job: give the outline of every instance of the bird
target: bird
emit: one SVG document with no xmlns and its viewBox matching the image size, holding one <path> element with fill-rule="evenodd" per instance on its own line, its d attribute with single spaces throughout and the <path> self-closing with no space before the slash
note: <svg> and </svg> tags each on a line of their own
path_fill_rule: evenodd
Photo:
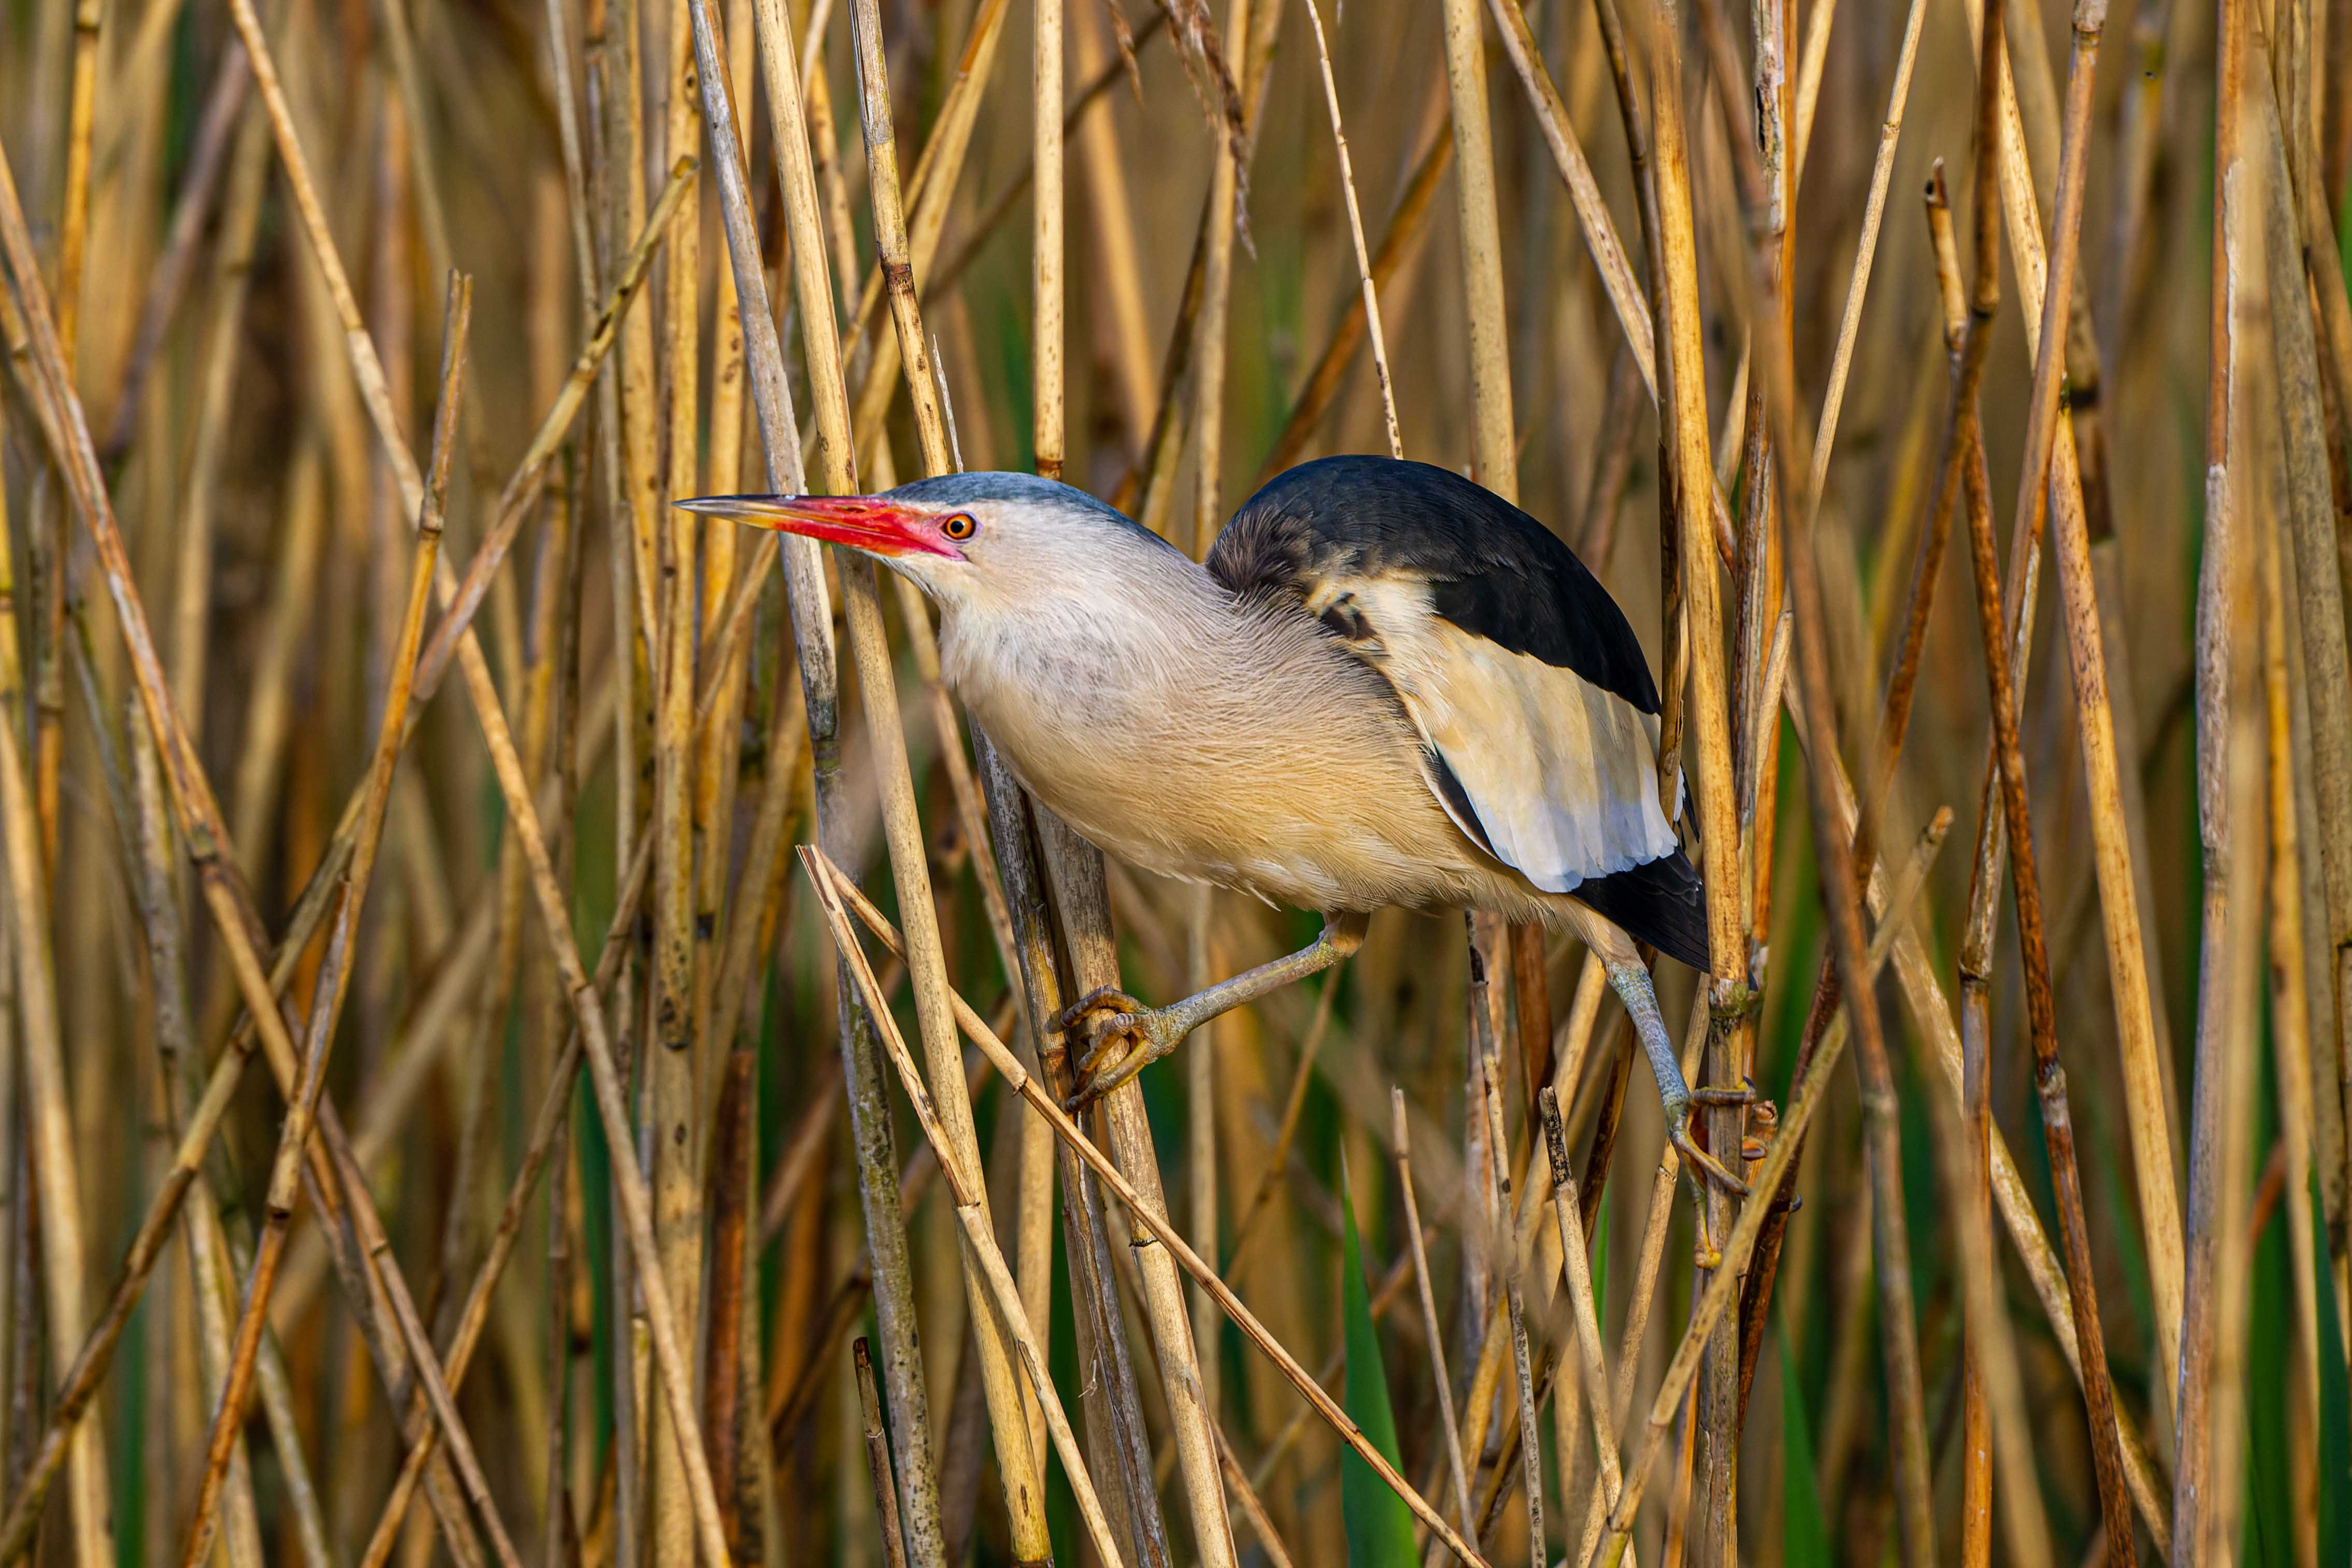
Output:
<svg viewBox="0 0 2352 1568">
<path fill-rule="evenodd" d="M 1433 464 L 1338 455 L 1286 469 L 1249 497 L 1200 562 L 1087 491 L 1036 476 L 992 471 L 939 475 L 869 496 L 714 496 L 680 502 L 685 508 L 863 551 L 913 581 L 938 606 L 941 674 L 1024 789 L 1094 844 L 1139 869 L 1322 914 L 1325 925 L 1312 945 L 1160 1008 L 1110 988 L 1082 999 L 1057 1019 L 1084 1078 L 1072 1104 L 1089 1103 L 1170 1052 L 1206 1020 L 1339 963 L 1358 950 L 1376 910 L 1472 908 L 1576 935 L 1598 958 L 1633 1020 L 1657 1083 L 1672 1145 L 1704 1178 L 1742 1194 L 1746 1184 L 1689 1136 L 1692 1105 L 1750 1102 L 1752 1086 L 1693 1090 L 1684 1078 L 1638 943 L 1704 972 L 1710 957 L 1702 884 L 1660 797 L 1659 695 L 1635 631 L 1603 585 L 1543 523 L 1468 478 Z"/>
</svg>

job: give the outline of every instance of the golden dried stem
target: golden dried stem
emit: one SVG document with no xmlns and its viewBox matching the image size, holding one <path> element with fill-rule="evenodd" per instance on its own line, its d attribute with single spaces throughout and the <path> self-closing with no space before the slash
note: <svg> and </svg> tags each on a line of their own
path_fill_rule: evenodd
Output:
<svg viewBox="0 0 2352 1568">
<path fill-rule="evenodd" d="M 1484 1568 L 1485 1561 L 1393 1468 L 1314 1377 L 1309 1375 L 1145 1197 L 1033 1078 L 961 996 L 950 992 L 958 1025 L 1009 1087 L 1033 1107 L 1182 1270 L 1210 1293 L 1241 1333 L 1269 1357 L 1329 1426 L 1465 1564 Z M 822 879 L 843 904 L 887 946 L 896 950 L 898 935 L 873 906 L 856 893 L 855 885 L 820 849 L 803 845 L 801 852 L 814 883 Z"/>
</svg>

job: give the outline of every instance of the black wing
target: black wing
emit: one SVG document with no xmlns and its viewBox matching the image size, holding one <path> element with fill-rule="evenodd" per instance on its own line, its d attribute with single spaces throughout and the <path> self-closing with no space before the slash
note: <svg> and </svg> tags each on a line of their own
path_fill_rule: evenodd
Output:
<svg viewBox="0 0 2352 1568">
<path fill-rule="evenodd" d="M 1702 880 L 1680 850 L 1666 857 L 1605 876 L 1587 879 L 1575 889 L 1573 896 L 1630 935 L 1704 974 L 1710 968 L 1709 937 Z"/>
<path fill-rule="evenodd" d="M 1465 632 L 1576 674 L 1649 715 L 1659 712 L 1658 695 L 1642 646 L 1619 606 L 1569 548 L 1535 518 L 1467 478 L 1435 465 L 1367 455 L 1342 455 L 1316 460 L 1287 470 L 1263 486 L 1229 521 L 1206 562 L 1211 572 L 1236 592 L 1294 586 L 1303 579 L 1411 575 L 1428 581 L 1433 612 Z"/>
</svg>

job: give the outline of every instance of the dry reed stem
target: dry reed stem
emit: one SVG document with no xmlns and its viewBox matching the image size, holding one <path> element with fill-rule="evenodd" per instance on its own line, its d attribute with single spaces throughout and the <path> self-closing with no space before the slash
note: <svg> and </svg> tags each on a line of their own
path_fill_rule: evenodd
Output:
<svg viewBox="0 0 2352 1568">
<path fill-rule="evenodd" d="M 1061 479 L 1066 455 L 1065 323 L 1065 26 L 1063 0 L 1038 0 L 1034 7 L 1033 69 L 1033 449 L 1036 472 L 1049 479 Z M 1022 1293 L 1032 1329 L 1050 1334 L 1055 1168 L 1051 1140 L 1045 1129 L 1024 1119 L 1021 1134 L 1016 1240 Z M 997 881 L 982 812 L 945 689 L 936 674 L 938 660 L 934 650 L 927 664 L 941 744 L 965 818 L 977 876 L 988 901 L 1007 977 L 1019 973 L 1004 894 Z M 1032 1452 L 1043 1451 L 1045 1438 L 1038 1401 L 1033 1393 L 1026 1400 Z M 921 627 L 920 643 L 930 647 L 929 612 L 911 592 L 907 623 Z M 953 453 L 951 467 L 961 469 L 961 453 Z M 942 378 L 938 402 L 947 402 Z M 944 376 L 934 354 L 934 374 Z"/>
<path fill-rule="evenodd" d="M 1670 451 L 1669 484 L 1662 494 L 1661 528 L 1674 539 L 1669 550 L 1685 619 L 1689 675 L 1685 722 L 1696 744 L 1696 813 L 1703 861 L 1710 966 L 1708 1004 L 1712 1019 L 1706 1064 L 1732 1082 L 1744 1073 L 1753 993 L 1746 935 L 1748 920 L 1742 895 L 1738 810 L 1729 734 L 1729 689 L 1709 506 L 1713 485 L 1681 55 L 1673 7 L 1661 5 L 1649 45 L 1650 125 L 1657 207 L 1655 269 L 1660 284 L 1656 353 L 1662 374 L 1662 438 Z M 1729 1520 L 1733 1456 L 1737 1444 L 1737 1343 L 1728 1329 L 1715 1348 L 1715 1365 L 1731 1380 L 1717 1386 L 1733 1396 L 1699 1401 L 1719 1522 Z M 1731 1219 L 1728 1196 L 1709 1187 L 1699 1196 L 1710 1235 Z M 1738 1148 L 1740 1118 L 1736 1113 L 1710 1118 L 1710 1130 Z"/>
<path fill-rule="evenodd" d="M 1145 1197 L 1016 1060 L 960 995 L 950 992 L 960 1030 L 973 1042 L 1011 1091 L 1019 1094 L 1095 1172 L 1099 1179 L 1180 1268 L 1207 1291 L 1244 1337 L 1269 1357 L 1334 1431 L 1460 1560 L 1477 1568 L 1485 1562 L 1375 1448 L 1352 1419 L 1260 1322 Z M 803 845 L 801 852 L 814 883 L 822 878 L 839 900 L 887 946 L 895 948 L 898 934 L 822 850 Z"/>
<path fill-rule="evenodd" d="M 840 970 L 839 1039 L 863 1213 L 874 1264 L 875 1296 L 893 1429 L 899 1434 L 898 1473 L 908 1551 L 917 1568 L 940 1568 L 945 1553 L 897 1169 L 890 1154 L 889 1113 L 877 1042 L 848 1000 L 846 970 Z M 793 277 L 814 406 L 818 471 L 826 490 L 843 495 L 857 488 L 851 425 L 809 139 L 789 29 L 777 0 L 755 0 L 755 30 L 793 257 Z M 806 489 L 798 432 L 751 221 L 745 176 L 723 96 L 730 85 L 714 70 L 703 78 L 730 259 L 744 312 L 752 388 L 771 489 L 792 494 Z M 814 542 L 779 535 L 814 764 L 819 841 L 846 853 L 837 668 L 822 557 Z M 697 44 L 718 57 L 706 16 Z"/>
<path fill-rule="evenodd" d="M 1828 468 L 1867 290 L 1926 11 L 1926 0 L 1912 0 L 1906 17 L 1865 203 L 1861 238 L 1856 250 L 1818 425 L 1806 493 L 1816 505 L 1825 487 Z M 1818 0 L 1816 24 L 1825 42 L 1827 14 L 1833 10 L 1834 0 Z M 1802 135 L 1790 180 L 1792 196 L 1796 170 L 1801 170 Z M 1813 63 L 1809 39 L 1808 63 L 1817 84 L 1820 68 Z"/>
<path fill-rule="evenodd" d="M 682 1347 L 690 1358 L 702 1308 L 704 1234 L 699 1064 L 696 1038 L 693 807 L 697 734 L 694 707 L 698 582 L 696 521 L 656 510 L 654 523 L 657 620 L 647 627 L 655 668 L 650 768 L 656 850 L 649 956 L 651 986 L 642 1060 L 639 1159 L 649 1179 L 660 1268 L 687 1336 Z M 666 462 L 656 500 L 674 502 L 699 494 L 700 224 L 698 220 L 678 225 L 663 257 L 666 292 L 659 373 L 667 387 Z M 647 1521 L 654 1568 L 693 1568 L 691 1514 L 679 1431 L 663 1406 L 656 1406 L 647 1429 Z M 660 144 L 667 158 L 700 151 L 697 53 L 691 42 L 702 0 L 673 0 L 665 5 L 667 45 L 667 121 Z"/>
<path fill-rule="evenodd" d="M 1509 1165 L 1509 1145 L 1503 1108 L 1503 1060 L 1486 1001 L 1490 983 L 1484 970 L 1482 957 L 1474 944 L 1471 953 L 1469 987 L 1473 1045 L 1482 1067 L 1483 1113 L 1488 1154 L 1487 1172 L 1493 1212 L 1504 1228 L 1495 1239 L 1503 1249 L 1504 1300 L 1517 1386 L 1519 1448 L 1528 1516 L 1528 1542 L 1534 1568 L 1545 1568 L 1547 1549 L 1543 1519 L 1543 1474 L 1523 1284 L 1523 1251 L 1517 1241 Z"/>
<path fill-rule="evenodd" d="M 1229 134 L 1218 134 L 1203 218 L 1202 283 L 1199 304 L 1192 319 L 1190 369 L 1193 450 L 1192 520 L 1186 538 L 1191 555 L 1204 559 L 1223 525 L 1222 497 L 1227 337 L 1234 249 L 1237 232 L 1246 221 L 1239 203 L 1247 176 L 1245 155 L 1250 104 L 1247 89 L 1253 0 L 1228 0 L 1225 33 L 1242 51 L 1234 74 L 1243 85 L 1231 109 L 1235 122 Z M 1213 1025 L 1195 1044 L 1195 1056 L 1204 1056 L 1213 1048 Z M 1190 980 L 1205 986 L 1209 977 L 1195 971 Z M 1278 7 L 1278 0 L 1255 0 L 1258 5 Z M 1213 1365 L 1215 1353 L 1213 1345 L 1203 1364 Z M 1207 0 L 1196 0 L 1204 17 Z M 1196 918 L 1205 918 L 1205 902 Z M 1196 1315 L 1206 1321 L 1196 1302 Z"/>
<path fill-rule="evenodd" d="M 88 1323 L 85 1205 L 75 1160 L 48 890 L 30 789 L 11 716 L 0 725 L 0 828 L 5 830 L 9 935 L 20 1026 L 25 1157 L 36 1184 L 45 1266 L 40 1281 L 52 1358 L 59 1362 L 79 1346 Z M 105 1439 L 98 1421 L 65 1423 L 62 1431 L 71 1434 L 72 1468 L 69 1479 L 69 1521 L 77 1562 L 103 1564 L 110 1552 Z M 27 1297 L 15 1303 L 20 1314 L 33 1310 Z"/>
<path fill-rule="evenodd" d="M 1989 506 L 1974 503 L 1969 508 L 1980 632 L 1986 659 L 2006 843 L 2013 865 L 2021 956 L 2038 1099 L 2060 1220 L 2096 1474 L 2112 1562 L 2134 1563 L 2131 1504 L 2122 1477 L 2112 1382 L 2108 1372 L 2063 1067 L 2058 1060 L 2056 1018 L 2019 724 L 2018 703 L 2010 667 L 1992 521 Z M 1992 958 L 1989 917 L 1982 925 L 1971 918 L 1969 942 L 1962 956 L 1963 984 L 1989 985 Z M 1966 1096 L 1976 1128 L 1969 1155 L 1979 1164 L 1989 1114 L 1982 1079 L 1990 1063 L 1973 1065 Z M 1990 910 L 1998 897 L 2000 859 L 1997 851 L 1977 861 L 1980 880 L 1970 908 Z M 1959 411 L 1970 463 L 1980 463 L 1973 408 Z M 1972 1203 L 1985 1197 L 1971 1180 Z M 1990 824 L 1979 829 L 1979 842 L 1990 840 Z"/>
<path fill-rule="evenodd" d="M 2106 674 L 2089 564 L 2088 536 L 2071 421 L 2054 403 L 2050 415 L 2049 507 L 2090 797 L 2095 865 L 2129 1109 L 2129 1122 L 2163 1365 L 2178 1365 L 2180 1336 L 2181 1235 L 2169 1121 L 2155 1052 L 2152 1006 L 2106 691 Z M 2048 270 L 2012 75 L 2004 54 L 1999 71 L 1999 164 L 2003 210 L 2031 352 L 2040 358 L 2047 295 L 2056 292 L 2063 311 L 2067 294 L 2048 288 Z M 2079 162 L 2087 141 L 2088 92 L 2070 90 L 2069 105 L 2081 104 L 2065 139 Z M 2067 279 L 2071 280 L 2076 230 L 2057 225 Z M 1972 32 L 1981 33 L 1984 6 L 1977 0 L 1968 7 Z M 2040 516 L 2043 488 L 2037 482 L 2025 516 Z"/>
<path fill-rule="evenodd" d="M 1119 1561 L 1112 1533 L 1021 1298 L 986 1217 L 982 1186 L 970 1179 L 893 1018 L 842 904 L 846 880 L 819 849 L 803 845 L 800 852 L 836 948 L 851 969 L 870 1018 L 888 1049 L 919 1123 L 937 1155 L 967 1242 L 966 1268 L 982 1276 L 1001 1327 L 1017 1349 L 1095 1547 L 1106 1563 Z M 967 1030 L 982 1021 L 970 1014 L 960 1020 Z M 1024 1071 L 1005 1054 L 1003 1065 Z"/>
<path fill-rule="evenodd" d="M 1314 35 L 1326 105 L 1330 120 L 1353 249 L 1357 261 L 1363 310 L 1381 392 L 1385 427 L 1391 457 L 1402 459 L 1404 455 L 1370 256 L 1366 246 L 1360 203 L 1344 131 L 1328 43 L 1320 14 L 1314 0 L 1304 0 Z"/>
<path fill-rule="evenodd" d="M 373 757 L 371 763 L 350 866 L 343 874 L 337 916 L 312 1001 L 304 1056 L 270 1176 L 265 1218 L 232 1346 L 229 1374 L 217 1405 L 195 1512 L 186 1532 L 182 1562 L 192 1568 L 209 1554 L 220 1492 L 243 1421 L 270 1292 L 282 1260 L 310 1136 L 324 1090 L 324 1071 L 352 973 L 355 927 L 373 874 L 393 778 L 413 692 L 416 653 L 436 564 L 464 374 L 471 282 L 453 274 L 446 304 L 443 361 L 429 484 L 418 512 L 416 554 Z M 434 1413 L 443 1422 L 468 1495 L 506 1568 L 520 1568 L 520 1560 L 491 1504 L 488 1487 L 426 1351 L 411 1347 L 428 1393 L 437 1389 Z"/>
<path fill-rule="evenodd" d="M 884 1429 L 866 1337 L 861 1335 L 854 1343 L 854 1355 L 868 1471 L 871 1478 L 885 1563 L 888 1568 L 905 1568 L 907 1557 L 901 1531 L 887 1438 Z"/>
<path fill-rule="evenodd" d="M 1095 1370 L 1082 1388 L 1089 1446 L 1108 1510 L 1122 1527 L 1134 1568 L 1164 1568 L 1172 1563 L 1157 1495 L 1151 1451 L 1119 1300 L 1097 1182 L 1071 1149 L 1055 1141 L 1076 1340 L 1081 1364 Z M 975 737 L 994 831 L 993 842 L 1014 928 L 1018 960 L 1015 973 L 1026 1000 L 1027 1032 L 1020 1041 L 1031 1061 L 1038 1059 L 1043 1020 L 1057 1015 L 1062 1000 L 1043 870 L 1034 852 L 1029 802 L 983 733 Z M 1066 1052 L 1047 1058 L 1067 1078 Z M 1057 1079 L 1051 1086 L 1059 1092 L 1072 1087 Z"/>
<path fill-rule="evenodd" d="M 1463 1449 L 1427 1259 L 1424 1239 L 1411 1173 L 1409 1132 L 1402 1089 L 1391 1086 L 1391 1137 L 1422 1319 L 1444 1429 L 1445 1455 L 1465 1533 L 1475 1534 Z"/>
<path fill-rule="evenodd" d="M 566 1125 L 581 1053 L 581 1034 L 574 1025 L 554 1058 L 527 1145 L 499 1219 L 458 1311 L 443 1361 L 451 1391 L 460 1386 L 488 1321 L 494 1292 L 519 1237 L 528 1201 Z M 415 1430 L 410 1449 L 360 1560 L 361 1568 L 383 1568 L 395 1544 L 408 1506 L 437 1440 L 439 1428 L 427 1424 L 421 1396 L 411 1404 L 407 1417 Z M 591 985 L 600 997 L 609 991 L 627 952 L 653 863 L 654 838 L 650 830 L 643 832 L 622 880 Z"/>
<path fill-rule="evenodd" d="M 1258 486 L 1292 464 L 1305 449 L 1338 394 L 1344 374 L 1369 329 L 1360 300 L 1352 303 L 1340 319 L 1302 388 L 1291 413 L 1255 479 Z M 1443 175 L 1454 156 L 1454 141 L 1443 125 L 1434 131 L 1398 200 L 1369 268 L 1374 290 L 1388 285 L 1413 248 Z"/>
<path fill-rule="evenodd" d="M 1036 471 L 1045 477 L 1059 479 L 1064 465 L 1064 26 L 1062 0 L 1038 0 L 1034 13 L 1033 68 L 1033 176 L 1036 191 L 1033 204 L 1033 395 Z"/>
<path fill-rule="evenodd" d="M 1751 1202 L 1721 1249 L 1723 1260 L 1696 1302 L 1654 1398 L 1633 1460 L 1624 1465 L 1625 1490 L 1618 1505 L 1606 1511 L 1609 1554 L 1602 1560 L 1614 1568 L 1630 1542 L 1628 1532 L 1650 1469 L 1670 1425 L 1676 1419 L 1714 1324 L 1727 1306 L 1771 1206 Z M 1791 1165 L 1849 1033 L 1850 1013 L 1841 1013 L 1820 1043 L 1780 1116 L 1780 1129 L 1757 1174 L 1755 1191 L 1771 1190 Z M 1662 1160 L 1649 1210 L 1633 1298 L 1635 1306 L 1620 1354 L 1616 1406 L 1630 1406 L 1642 1338 L 1664 1238 L 1664 1219 L 1671 1205 L 1675 1174 L 1670 1148 Z M 1862 974 L 1874 981 L 1877 968 L 1907 940 L 1907 915 L 1889 903 L 1864 957 Z M 1604 1511 L 1596 1496 L 1578 1563 L 1589 1562 Z M 1691 1034 L 1696 1036 L 1701 1020 L 1695 1009 Z"/>
<path fill-rule="evenodd" d="M 1484 38 L 1476 0 L 1444 0 L 1444 36 L 1457 176 L 1456 188 L 1471 381 L 1473 444 L 1470 476 L 1510 503 L 1518 500 L 1517 445 L 1508 358 L 1492 133 L 1488 114 Z"/>
<path fill-rule="evenodd" d="M 2231 2 L 2217 18 L 2215 165 L 2205 527 L 2197 599 L 2198 796 L 2200 831 L 2205 859 L 2196 1068 L 2190 1130 L 2189 1255 L 2177 1407 L 2180 1446 L 2174 1493 L 2173 1536 L 2199 1562 L 2226 1562 L 2239 1538 L 2243 1490 L 2238 1455 L 2244 1440 L 2246 1333 L 2251 1286 L 2245 1267 L 2259 1035 L 2263 865 L 2268 855 L 2246 830 L 2263 810 L 2263 756 L 2253 632 L 2257 541 L 2243 537 L 2262 499 L 2242 444 L 2260 404 L 2240 382 L 2241 366 L 2261 362 L 2263 322 L 2303 308 L 2301 270 L 2293 265 L 2293 215 L 2268 176 L 2284 173 L 2276 156 L 2256 164 L 2246 139 L 2247 43 L 2261 44 L 2258 20 Z M 2268 107 L 2267 78 L 2255 65 L 2257 103 Z M 2267 255 L 2283 239 L 2290 247 L 2284 256 Z"/>
<path fill-rule="evenodd" d="M 2297 1333 L 2306 1366 L 2319 1366 L 2315 1242 L 2323 1237 L 2324 1216 L 2314 1207 L 2311 1185 L 2314 1165 L 2315 1081 L 2301 876 L 2300 828 L 2295 793 L 2281 540 L 2275 525 L 2260 530 L 2263 653 L 2266 727 L 2270 852 L 2267 941 L 2285 1196 L 2291 1228 Z M 2317 1379 L 2310 1379 L 2299 1414 L 2317 1430 Z"/>
<path fill-rule="evenodd" d="M 132 701 L 127 705 L 125 732 L 131 757 L 134 795 L 131 822 L 117 827 L 132 840 L 140 918 L 146 944 L 167 1134 L 176 1146 L 185 1134 L 191 1102 L 199 1084 L 191 1007 L 186 988 L 180 901 L 173 873 L 174 847 L 152 745 Z M 217 1207 L 201 1200 L 189 1212 L 184 1231 L 201 1359 L 200 1396 L 208 1397 L 226 1380 L 233 1298 L 223 1260 L 228 1253 Z M 230 1568 L 258 1568 L 263 1560 L 247 1453 L 242 1445 L 232 1459 L 224 1540 Z M 158 1175 L 163 1182 L 173 1179 L 169 1165 Z"/>
<path fill-rule="evenodd" d="M 1578 1189 L 1570 1170 L 1567 1145 L 1555 1089 L 1547 1084 L 1539 1095 L 1539 1109 L 1553 1179 L 1553 1205 L 1574 1319 L 1577 1354 L 1576 1377 L 1568 1390 L 1554 1389 L 1559 1410 L 1568 1414 L 1560 1429 L 1564 1439 L 1573 1431 L 1572 1409 L 1580 1398 L 1587 1403 L 1598 1463 L 1600 1501 L 1613 1508 L 1622 1491 L 1612 1412 L 1607 1399 L 1609 1389 Z"/>
<path fill-rule="evenodd" d="M 2300 308 L 2303 291 L 2284 289 L 2286 256 L 2272 257 L 2282 422 L 2289 441 L 2285 498 L 2310 727 L 2311 778 L 2326 899 L 2327 969 L 2336 1005 L 2339 1088 L 2352 1103 L 2352 660 L 2345 632 L 2342 564 L 2327 517 L 2326 433 L 2321 423 L 2322 371 L 2329 372 L 2339 422 L 2347 418 L 2347 392 L 2352 392 L 2352 324 L 2345 323 L 2344 284 L 2314 192 L 2294 186 L 2292 159 L 2272 163 L 2272 178 L 2288 183 L 2274 200 L 2293 204 L 2303 223 L 2273 224 L 2270 249 L 2300 246 L 2323 330 Z M 2268 95 L 2258 95 L 2270 113 Z"/>
<path fill-rule="evenodd" d="M 971 1191 L 984 1221 L 988 1207 L 972 1113 L 963 1081 L 927 856 L 898 708 L 895 674 L 879 615 L 879 566 L 845 556 L 840 574 L 845 626 L 867 713 L 885 831 L 898 900 L 909 933 L 908 959 L 925 1056 L 962 1188 Z M 855 0 L 851 12 L 877 245 L 927 474 L 941 474 L 951 468 L 915 293 L 915 276 L 898 183 L 887 71 L 876 0 Z M 1044 1513 L 1044 1458 L 1029 1440 L 1030 1424 L 1004 1338 L 1010 1327 L 992 1321 L 985 1279 L 966 1275 L 967 1293 L 1016 1558 L 1034 1562 L 1052 1552 Z"/>
</svg>

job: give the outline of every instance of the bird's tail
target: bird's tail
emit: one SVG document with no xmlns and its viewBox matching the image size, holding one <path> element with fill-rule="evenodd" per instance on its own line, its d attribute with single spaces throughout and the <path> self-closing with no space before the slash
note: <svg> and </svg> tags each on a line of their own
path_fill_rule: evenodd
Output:
<svg viewBox="0 0 2352 1568">
<path fill-rule="evenodd" d="M 1612 874 L 1585 880 L 1575 887 L 1571 895 L 1634 937 L 1702 973 L 1709 968 L 1709 939 L 1703 883 L 1686 856 L 1678 849 L 1664 857 Z"/>
</svg>

